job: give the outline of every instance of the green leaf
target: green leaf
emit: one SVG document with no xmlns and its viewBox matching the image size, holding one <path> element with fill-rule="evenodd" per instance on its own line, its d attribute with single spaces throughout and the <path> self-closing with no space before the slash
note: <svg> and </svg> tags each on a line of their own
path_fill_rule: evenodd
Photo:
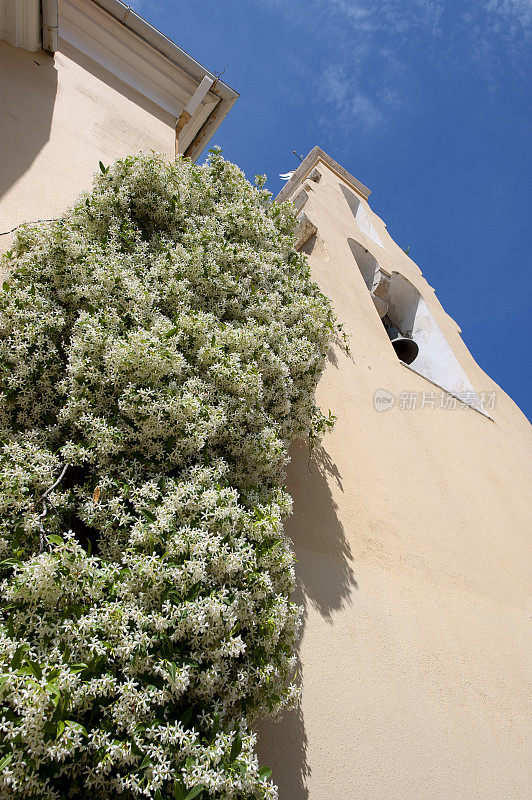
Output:
<svg viewBox="0 0 532 800">
<path fill-rule="evenodd" d="M 164 335 L 164 339 L 168 339 L 172 337 L 176 335 L 175 334 L 179 332 L 179 328 L 175 327 L 168 330 Z"/>
<path fill-rule="evenodd" d="M 109 167 L 105 167 L 105 165 L 101 162 L 103 161 L 99 161 L 99 164 L 100 170 L 102 173 L 103 174 L 107 174 Z"/>
<path fill-rule="evenodd" d="M 88 737 L 88 733 L 85 727 L 81 724 L 75 721 L 69 720 L 65 720 L 65 726 L 71 728 L 77 729 L 81 731 L 81 732 L 84 736 Z"/>
<path fill-rule="evenodd" d="M 65 729 L 65 722 L 61 720 L 57 723 L 56 739 L 57 739 L 61 736 Z"/>
<path fill-rule="evenodd" d="M 21 564 L 21 560 L 13 558 L 14 559 L 7 559 L 0 562 L 0 569 L 4 569 L 13 568 Z"/>
<path fill-rule="evenodd" d="M 151 522 L 155 522 L 156 520 L 156 516 L 150 511 L 146 509 L 141 509 L 140 512 L 145 518 Z"/>
<path fill-rule="evenodd" d="M 39 680 L 41 679 L 43 674 L 41 668 L 39 664 L 33 661 L 27 656 L 26 661 L 31 671 L 35 677 Z"/>
<path fill-rule="evenodd" d="M 22 662 L 22 658 L 24 654 L 28 649 L 28 644 L 24 644 L 18 647 L 11 661 L 11 666 L 13 670 L 17 670 L 20 666 Z"/>
<path fill-rule="evenodd" d="M 201 794 L 202 794 L 205 788 L 204 785 L 198 785 L 189 791 L 189 792 L 184 799 L 185 800 L 192 800 L 197 797 Z"/>
<path fill-rule="evenodd" d="M 193 585 L 184 599 L 188 601 L 193 601 L 197 597 L 201 590 L 203 585 L 202 581 L 198 581 Z"/>
<path fill-rule="evenodd" d="M 54 534 L 51 534 L 47 536 L 48 541 L 59 546 L 63 545 L 65 543 L 64 542 L 63 538 L 58 535 Z"/>
<path fill-rule="evenodd" d="M 13 755 L 14 754 L 9 754 L 0 759 L 0 770 L 2 770 L 12 761 Z"/>
<path fill-rule="evenodd" d="M 240 754 L 242 750 L 242 741 L 238 732 L 233 741 L 230 753 L 230 763 L 233 763 Z"/>
<path fill-rule="evenodd" d="M 174 662 L 167 662 L 167 668 L 169 673 L 170 673 L 172 680 L 175 680 L 176 673 L 177 669 L 177 664 Z"/>
<path fill-rule="evenodd" d="M 265 766 L 261 768 L 260 768 L 258 773 L 261 778 L 268 779 L 271 777 L 272 773 L 271 767 Z"/>
<path fill-rule="evenodd" d="M 140 770 L 144 770 L 148 768 L 151 764 L 152 763 L 149 754 L 145 754 L 143 761 L 141 763 L 139 768 Z"/>
<path fill-rule="evenodd" d="M 69 665 L 69 668 L 73 673 L 82 672 L 88 669 L 88 665 L 84 663 L 76 663 Z"/>
<path fill-rule="evenodd" d="M 173 787 L 173 795 L 176 800 L 185 800 L 186 794 L 187 793 L 186 788 L 181 779 L 177 779 Z"/>
<path fill-rule="evenodd" d="M 51 694 L 52 695 L 51 700 L 53 707 L 57 708 L 61 698 L 61 694 L 57 686 L 51 683 L 47 682 L 46 686 Z"/>
</svg>

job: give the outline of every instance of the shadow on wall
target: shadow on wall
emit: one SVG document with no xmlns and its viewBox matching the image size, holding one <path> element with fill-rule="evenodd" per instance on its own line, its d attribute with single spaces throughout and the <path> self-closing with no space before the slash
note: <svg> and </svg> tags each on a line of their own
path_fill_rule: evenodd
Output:
<svg viewBox="0 0 532 800">
<path fill-rule="evenodd" d="M 343 185 L 341 183 L 340 188 L 346 200 L 353 215 L 356 219 L 360 206 L 360 200 L 353 192 Z"/>
<path fill-rule="evenodd" d="M 59 130 L 55 137 L 58 163 L 50 167 L 50 174 L 45 177 L 52 184 L 57 181 L 56 170 L 69 169 L 80 176 L 79 192 L 90 185 L 92 174 L 97 169 L 98 156 L 84 179 L 75 147 L 84 148 L 87 143 L 105 159 L 146 149 L 148 140 L 145 129 L 129 113 L 126 105 L 117 102 L 116 92 L 130 101 L 132 105 L 168 126 L 169 135 L 153 142 L 152 146 L 163 151 L 167 145 L 173 154 L 173 133 L 175 118 L 120 79 L 60 39 L 60 50 L 57 54 L 57 63 L 61 72 L 61 105 L 57 115 Z M 52 57 L 43 51 L 32 53 L 0 41 L 0 134 L 2 161 L 0 172 L 0 199 L 28 171 L 49 140 L 58 90 L 58 70 Z M 67 137 L 66 153 L 60 149 L 63 135 Z M 65 200 L 65 204 L 74 201 L 77 193 Z M 16 223 L 26 220 L 17 218 Z"/>
<path fill-rule="evenodd" d="M 279 800 L 308 800 L 308 791 L 306 785 L 310 770 L 307 758 L 307 738 L 302 708 L 300 704 L 296 710 L 285 713 L 280 722 L 262 722 L 257 725 L 258 740 L 257 749 L 259 764 L 269 766 L 272 770 L 272 779 L 279 789 Z M 306 618 L 306 600 L 299 576 L 292 600 L 304 607 L 302 636 Z M 303 681 L 303 671 L 298 648 L 296 669 L 299 683 Z"/>
<path fill-rule="evenodd" d="M 292 538 L 298 563 L 296 564 L 297 588 L 293 600 L 303 606 L 303 623 L 300 641 L 303 637 L 310 607 L 316 609 L 323 618 L 332 623 L 333 614 L 350 602 L 350 596 L 357 585 L 351 565 L 353 557 L 341 523 L 337 515 L 337 508 L 328 485 L 332 482 L 343 492 L 341 476 L 324 447 L 317 447 L 310 460 L 308 446 L 298 442 L 291 449 L 291 462 L 288 470 L 287 484 L 294 501 L 294 513 L 285 526 L 287 534 Z M 260 763 L 272 767 L 274 782 L 279 786 L 279 800 L 304 800 L 308 798 L 307 779 L 310 774 L 310 767 L 307 760 L 307 739 L 302 707 L 296 711 L 287 713 L 280 723 L 263 723 L 258 726 L 258 752 Z M 297 673 L 304 688 L 304 665 L 300 662 L 298 649 Z M 328 565 L 328 579 L 324 580 L 320 562 L 324 557 Z"/>
<path fill-rule="evenodd" d="M 366 211 L 364 204 L 357 198 L 355 194 L 346 187 L 341 184 L 340 188 L 347 202 L 360 231 L 380 247 L 383 247 L 382 242 Z"/>
<path fill-rule="evenodd" d="M 348 243 L 356 263 L 361 273 L 367 288 L 371 291 L 373 287 L 376 272 L 379 268 L 379 264 L 373 255 L 365 248 L 353 239 L 348 236 Z"/>
<path fill-rule="evenodd" d="M 0 137 L 2 144 L 2 163 L 0 171 L 0 199 L 29 168 L 49 139 L 53 113 L 57 91 L 57 71 L 52 57 L 43 51 L 31 53 L 19 48 L 15 48 L 4 42 L 0 42 Z"/>
<path fill-rule="evenodd" d="M 309 238 L 300 248 L 300 252 L 310 255 L 315 259 L 322 261 L 329 261 L 329 256 L 325 244 L 322 238 L 316 233 Z"/>
</svg>

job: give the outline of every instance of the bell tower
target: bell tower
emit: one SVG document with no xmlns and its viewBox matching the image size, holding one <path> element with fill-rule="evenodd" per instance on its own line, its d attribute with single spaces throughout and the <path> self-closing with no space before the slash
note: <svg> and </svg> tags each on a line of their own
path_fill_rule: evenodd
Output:
<svg viewBox="0 0 532 800">
<path fill-rule="evenodd" d="M 525 644 L 529 513 L 527 503 L 532 465 L 530 424 L 511 399 L 480 369 L 462 340 L 459 327 L 446 313 L 419 268 L 394 241 L 367 201 L 371 191 L 316 146 L 300 165 L 276 199 L 292 202 L 298 215 L 298 248 L 308 255 L 314 278 L 331 300 L 350 340 L 350 352 L 332 347 L 318 390 L 319 405 L 337 415 L 336 426 L 309 460 L 306 447 L 294 447 L 288 478 L 295 510 L 286 527 L 295 545 L 304 622 L 299 652 L 302 693 L 301 713 L 287 716 L 280 726 L 263 725 L 259 737 L 261 758 L 273 767 L 281 800 L 383 799 L 464 800 L 524 799 L 527 793 Z"/>
</svg>

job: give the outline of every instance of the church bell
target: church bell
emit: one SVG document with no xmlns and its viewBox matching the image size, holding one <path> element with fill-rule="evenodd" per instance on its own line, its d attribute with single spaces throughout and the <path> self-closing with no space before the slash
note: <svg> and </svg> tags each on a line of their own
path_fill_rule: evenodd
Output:
<svg viewBox="0 0 532 800">
<path fill-rule="evenodd" d="M 387 315 L 383 319 L 384 325 L 398 358 L 406 364 L 409 365 L 415 360 L 419 352 L 419 348 L 416 342 L 409 335 L 403 336 L 397 328 L 393 324 Z"/>
</svg>

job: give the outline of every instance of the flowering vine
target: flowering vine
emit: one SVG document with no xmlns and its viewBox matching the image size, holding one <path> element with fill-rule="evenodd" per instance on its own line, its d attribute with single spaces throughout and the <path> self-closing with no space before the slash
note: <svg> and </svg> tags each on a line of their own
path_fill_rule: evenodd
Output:
<svg viewBox="0 0 532 800">
<path fill-rule="evenodd" d="M 277 716 L 297 702 L 294 648 L 301 610 L 289 600 L 294 584 L 294 557 L 282 527 L 292 502 L 283 485 L 289 442 L 297 437 L 319 438 L 329 423 L 315 406 L 314 391 L 336 323 L 330 304 L 311 280 L 305 257 L 294 251 L 294 218 L 289 206 L 273 203 L 260 178 L 255 187 L 215 150 L 203 167 L 179 157 L 174 164 L 157 155 L 128 157 L 100 170 L 92 188 L 60 220 L 21 228 L 3 266 L 9 273 L 0 296 L 0 537 L 2 617 L 0 628 L 0 797 L 51 800 L 70 798 L 272 800 L 278 796 L 267 767 L 258 768 L 252 724 L 263 715 Z"/>
</svg>

